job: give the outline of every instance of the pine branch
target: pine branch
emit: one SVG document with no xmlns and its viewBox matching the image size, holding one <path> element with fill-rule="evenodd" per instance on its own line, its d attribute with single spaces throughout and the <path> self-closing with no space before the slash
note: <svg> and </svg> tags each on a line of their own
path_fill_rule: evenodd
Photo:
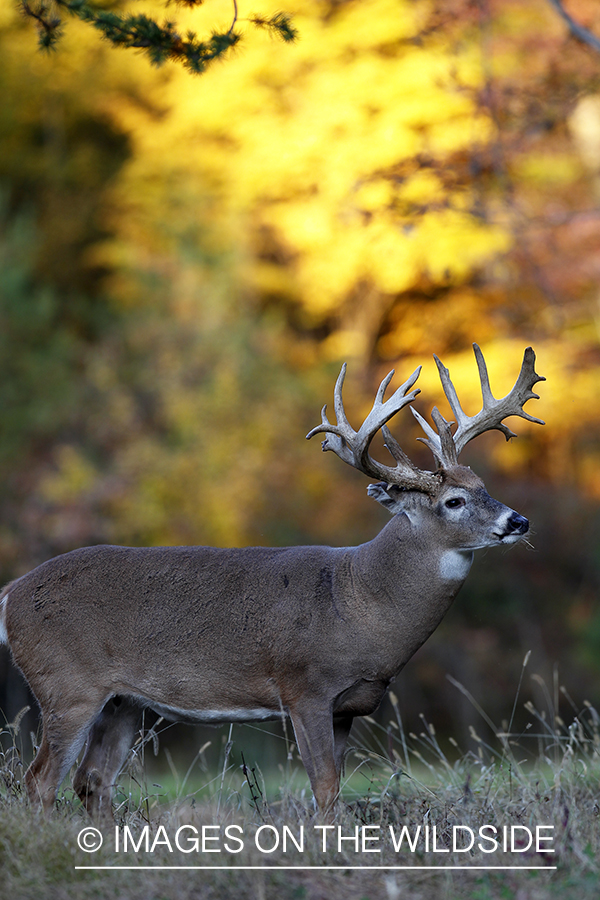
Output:
<svg viewBox="0 0 600 900">
<path fill-rule="evenodd" d="M 252 22 L 257 27 L 269 30 L 285 42 L 292 42 L 296 40 L 298 36 L 298 31 L 292 24 L 292 20 L 289 14 L 282 12 L 277 12 L 269 18 L 255 14 L 249 17 L 248 21 Z"/>
<path fill-rule="evenodd" d="M 41 49 L 49 50 L 53 48 L 62 34 L 61 21 L 59 17 L 52 14 L 51 8 L 43 2 L 39 2 L 37 9 L 33 9 L 26 0 L 21 0 L 21 8 L 24 15 L 35 20 L 38 26 L 39 44 Z"/>
<path fill-rule="evenodd" d="M 23 13 L 34 20 L 38 27 L 40 48 L 52 49 L 61 35 L 61 20 L 55 10 L 59 9 L 82 20 L 101 32 L 102 36 L 115 46 L 143 50 L 148 56 L 152 64 L 158 66 L 169 60 L 180 62 L 193 74 L 203 73 L 211 62 L 222 57 L 242 39 L 242 34 L 235 29 L 238 19 L 237 0 L 233 0 L 233 18 L 227 31 L 221 32 L 213 31 L 208 39 L 200 41 L 192 31 L 183 37 L 177 32 L 175 23 L 167 21 L 162 25 L 148 16 L 124 14 L 93 8 L 84 0 L 50 0 L 51 5 L 44 0 L 23 0 L 19 0 Z M 267 28 L 287 42 L 295 40 L 297 33 L 286 13 L 276 13 L 271 18 L 253 17 L 249 20 L 257 27 Z M 177 4 L 189 7 L 200 6 L 203 0 L 173 0 Z M 166 6 L 172 1 L 166 0 Z"/>
</svg>

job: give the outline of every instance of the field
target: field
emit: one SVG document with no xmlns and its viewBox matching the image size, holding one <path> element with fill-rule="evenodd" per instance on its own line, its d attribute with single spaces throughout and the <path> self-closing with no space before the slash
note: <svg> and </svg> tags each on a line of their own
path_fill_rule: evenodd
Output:
<svg viewBox="0 0 600 900">
<path fill-rule="evenodd" d="M 168 753 L 171 771 L 158 781 L 148 779 L 149 757 L 157 739 L 154 729 L 140 737 L 115 793 L 115 823 L 96 832 L 65 780 L 55 814 L 47 821 L 28 806 L 21 791 L 25 737 L 17 722 L 5 726 L 1 772 L 0 859 L 1 895 L 12 900 L 118 898 L 153 900 L 205 900 L 224 897 L 287 900 L 402 900 L 482 900 L 598 897 L 600 786 L 600 717 L 589 704 L 567 724 L 527 704 L 532 726 L 519 736 L 495 729 L 492 741 L 471 732 L 474 749 L 462 754 L 454 741 L 442 750 L 433 727 L 424 722 L 420 734 L 405 734 L 393 695 L 394 717 L 385 726 L 369 720 L 360 724 L 347 758 L 342 801 L 333 827 L 315 816 L 308 786 L 293 743 L 286 740 L 285 764 L 265 778 L 259 767 L 261 758 L 247 760 L 242 740 L 229 731 L 218 771 L 196 775 L 203 747 L 187 771 L 180 774 Z"/>
</svg>

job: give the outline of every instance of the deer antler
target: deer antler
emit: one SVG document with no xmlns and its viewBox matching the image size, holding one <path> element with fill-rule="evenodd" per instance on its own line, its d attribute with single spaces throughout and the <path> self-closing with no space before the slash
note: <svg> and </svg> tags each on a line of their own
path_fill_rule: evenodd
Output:
<svg viewBox="0 0 600 900">
<path fill-rule="evenodd" d="M 418 412 L 411 408 L 428 438 L 420 438 L 431 450 L 439 465 L 445 468 L 457 464 L 459 454 L 469 441 L 488 430 L 500 430 L 509 439 L 516 436 L 503 422 L 505 418 L 515 415 L 539 424 L 545 424 L 542 420 L 534 417 L 522 409 L 528 399 L 540 399 L 532 389 L 535 384 L 546 379 L 535 372 L 535 353 L 531 347 L 526 348 L 519 376 L 512 390 L 504 398 L 496 399 L 491 391 L 486 363 L 478 344 L 473 344 L 479 372 L 483 402 L 482 410 L 471 418 L 464 413 L 447 369 L 436 356 L 434 357 L 440 374 L 443 388 L 457 423 L 456 431 L 452 435 L 449 424 L 435 407 L 431 413 L 438 432 L 434 431 Z"/>
<path fill-rule="evenodd" d="M 388 400 L 384 401 L 384 394 L 394 374 L 394 369 L 381 382 L 372 408 L 358 431 L 354 430 L 349 423 L 343 406 L 342 391 L 346 370 L 345 362 L 335 385 L 334 402 L 337 424 L 330 423 L 326 415 L 326 405 L 322 410 L 322 423 L 308 433 L 307 440 L 319 433 L 325 433 L 326 437 L 322 444 L 323 450 L 332 450 L 345 462 L 367 475 L 399 486 L 406 490 L 415 490 L 434 495 L 439 487 L 441 475 L 416 467 L 402 449 L 385 424 L 401 409 L 412 402 L 420 391 L 412 388 L 420 373 L 421 367 L 417 368 L 410 377 Z M 457 465 L 459 454 L 469 441 L 488 430 L 499 430 L 509 439 L 516 436 L 503 422 L 505 418 L 516 415 L 538 424 L 545 424 L 522 409 L 526 401 L 540 398 L 532 389 L 537 382 L 546 380 L 534 371 L 535 353 L 530 346 L 525 351 L 520 373 L 514 387 L 504 398 L 496 399 L 491 392 L 486 364 L 478 344 L 473 345 L 479 371 L 483 401 L 482 411 L 471 418 L 464 413 L 447 368 L 434 356 L 445 393 L 457 423 L 456 431 L 452 434 L 451 425 L 434 406 L 431 416 L 438 432 L 411 406 L 411 411 L 422 427 L 427 437 L 418 439 L 429 447 L 440 470 Z M 386 466 L 373 459 L 368 453 L 373 437 L 380 428 L 387 448 L 396 461 L 396 467 Z"/>
<path fill-rule="evenodd" d="M 372 408 L 357 433 L 349 423 L 343 406 L 342 389 L 346 372 L 345 362 L 336 383 L 334 393 L 334 409 L 336 414 L 337 424 L 330 423 L 326 415 L 326 405 L 322 410 L 322 423 L 308 433 L 307 440 L 319 433 L 326 433 L 326 438 L 322 443 L 323 451 L 332 450 L 345 462 L 367 475 L 410 490 L 416 490 L 427 493 L 435 493 L 439 486 L 440 478 L 437 474 L 417 468 L 402 450 L 385 425 L 399 410 L 413 401 L 420 389 L 411 390 L 421 371 L 420 365 L 406 382 L 398 388 L 388 400 L 383 400 L 385 392 L 394 374 L 394 369 L 381 382 Z M 395 467 L 386 466 L 373 459 L 368 452 L 373 437 L 381 428 L 388 450 L 397 462 Z"/>
</svg>

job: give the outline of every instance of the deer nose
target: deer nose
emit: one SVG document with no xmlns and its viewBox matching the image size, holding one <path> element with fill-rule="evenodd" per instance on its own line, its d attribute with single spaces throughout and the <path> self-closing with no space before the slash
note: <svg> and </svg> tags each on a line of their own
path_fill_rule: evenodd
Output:
<svg viewBox="0 0 600 900">
<path fill-rule="evenodd" d="M 515 512 L 513 512 L 506 523 L 507 531 L 516 532 L 520 534 L 525 534 L 529 528 L 529 522 L 526 518 Z"/>
</svg>

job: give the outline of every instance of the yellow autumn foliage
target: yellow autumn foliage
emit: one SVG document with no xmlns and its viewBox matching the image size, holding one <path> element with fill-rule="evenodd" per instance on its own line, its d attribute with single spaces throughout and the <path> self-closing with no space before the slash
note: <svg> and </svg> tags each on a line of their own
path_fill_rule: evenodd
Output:
<svg viewBox="0 0 600 900">
<path fill-rule="evenodd" d="M 260 471 L 274 455 L 279 429 L 275 411 L 285 409 L 284 391 L 267 401 L 250 395 L 240 350 L 270 359 L 275 373 L 289 366 L 320 392 L 326 368 L 348 357 L 365 377 L 362 399 L 370 395 L 368 360 L 377 370 L 396 363 L 401 376 L 428 358 L 421 380 L 424 401 L 439 402 L 440 387 L 430 353 L 437 350 L 460 382 L 466 408 L 478 409 L 478 381 L 469 343 L 477 339 L 487 355 L 494 387 L 514 378 L 525 343 L 534 342 L 547 383 L 541 415 L 553 436 L 544 471 L 557 478 L 589 479 L 598 459 L 597 445 L 590 441 L 573 464 L 575 436 L 592 421 L 600 385 L 598 367 L 579 367 L 571 361 L 598 342 L 590 297 L 569 308 L 544 302 L 529 289 L 523 294 L 507 256 L 515 247 L 514 208 L 493 190 L 482 213 L 481 186 L 470 170 L 498 139 L 498 124 L 481 98 L 490 75 L 501 65 L 518 80 L 524 59 L 508 44 L 490 61 L 484 42 L 467 27 L 459 34 L 426 28 L 432 5 L 426 0 L 352 0 L 332 7 L 313 0 L 296 0 L 286 5 L 301 35 L 296 45 L 286 46 L 251 28 L 231 57 L 196 79 L 172 63 L 156 71 L 142 57 L 107 49 L 87 27 L 73 21 L 55 57 L 36 56 L 31 34 L 10 45 L 5 64 L 19 71 L 19 56 L 27 46 L 33 77 L 44 81 L 49 110 L 63 91 L 89 92 L 89 104 L 128 135 L 131 154 L 110 188 L 102 222 L 111 236 L 88 250 L 90 261 L 108 266 L 106 285 L 115 306 L 141 318 L 133 343 L 154 361 L 153 380 L 167 431 L 184 449 L 175 453 L 155 436 L 134 433 L 113 466 L 128 489 L 111 503 L 121 538 L 133 533 L 140 521 L 149 523 L 139 540 L 195 540 L 211 520 L 206 539 L 222 543 L 245 542 L 253 509 L 261 500 Z M 557 149 L 525 143 L 506 168 L 537 216 L 538 191 L 566 189 L 584 170 L 573 144 L 564 143 Z M 99 355 L 90 368 L 98 390 L 111 397 L 109 415 L 116 431 L 125 433 L 135 419 L 135 402 L 121 388 L 108 360 Z M 49 498 L 66 495 L 91 477 L 76 452 L 58 450 L 56 468 L 43 488 Z M 212 0 L 193 12 L 175 12 L 181 27 L 204 33 L 226 23 L 232 8 L 225 0 Z M 499 439 L 493 456 L 503 469 L 522 464 L 530 451 L 524 441 L 508 454 Z M 221 476 L 237 467 L 238 445 L 245 447 L 240 471 L 249 486 L 240 505 L 237 486 Z M 538 5 L 533 11 L 512 9 L 513 18 L 499 21 L 509 37 L 517 19 L 531 25 L 542 14 Z M 271 0 L 240 0 L 240 25 L 251 12 L 272 13 Z M 138 6 L 162 18 L 163 5 L 150 2 Z M 203 376 L 188 377 L 198 357 L 204 365 Z M 487 292 L 479 291 L 474 276 L 486 273 Z M 521 323 L 519 306 L 538 310 Z M 241 320 L 259 321 L 258 338 Z M 203 458 L 203 474 L 194 476 L 199 463 L 190 446 Z M 156 322 L 142 319 L 156 305 Z"/>
<path fill-rule="evenodd" d="M 106 106 L 134 140 L 135 155 L 121 186 L 129 213 L 138 224 L 120 222 L 138 235 L 142 220 L 156 222 L 159 205 L 171 216 L 164 192 L 185 191 L 189 206 L 182 214 L 189 218 L 193 198 L 213 192 L 219 201 L 212 224 L 220 223 L 224 239 L 240 242 L 242 251 L 256 251 L 257 236 L 265 232 L 286 257 L 285 278 L 287 290 L 314 320 L 333 314 L 362 281 L 390 294 L 410 289 L 422 274 L 460 282 L 477 266 L 509 247 L 509 234 L 471 214 L 468 192 L 444 186 L 425 162 L 468 149 L 490 138 L 491 124 L 473 102 L 483 79 L 480 52 L 475 44 L 450 45 L 438 37 L 422 45 L 413 41 L 428 14 L 428 4 L 396 0 L 366 0 L 344 4 L 339 12 L 326 17 L 320 4 L 307 0 L 290 6 L 301 35 L 297 45 L 285 48 L 253 32 L 236 55 L 196 80 L 177 70 L 152 81 L 149 94 L 160 115 L 149 112 L 117 92 L 106 97 Z M 258 289 L 262 283 L 261 267 L 250 264 L 247 276 Z"/>
<path fill-rule="evenodd" d="M 132 270 L 151 268 L 163 256 L 166 264 L 183 235 L 202 229 L 201 242 L 232 251 L 241 290 L 275 295 L 295 305 L 309 323 L 329 322 L 330 333 L 318 344 L 315 358 L 304 344 L 306 360 L 366 359 L 372 351 L 386 297 L 417 294 L 423 282 L 452 289 L 443 303 L 414 302 L 403 306 L 376 348 L 382 357 L 423 362 L 422 353 L 442 349 L 456 332 L 467 345 L 475 338 L 485 347 L 493 374 L 501 383 L 503 369 L 510 379 L 528 336 L 513 335 L 491 306 L 468 285 L 474 272 L 503 258 L 515 241 L 508 208 L 495 204 L 496 219 L 479 215 L 477 187 L 467 179 L 444 179 L 460 154 L 472 157 L 496 139 L 496 126 L 478 98 L 491 69 L 500 64 L 517 76 L 524 59 L 506 47 L 494 61 L 484 59 L 485 43 L 440 33 L 420 37 L 430 11 L 429 3 L 406 0 L 351 0 L 332 12 L 314 0 L 298 0 L 286 6 L 301 33 L 297 45 L 284 47 L 259 33 L 247 32 L 244 44 L 229 60 L 196 79 L 174 68 L 158 73 L 135 71 L 150 102 L 137 103 L 116 79 L 105 100 L 107 110 L 131 136 L 135 152 L 117 187 L 117 246 L 126 246 Z M 600 387 L 599 370 L 578 371 L 574 381 L 567 359 L 580 354 L 578 340 L 571 330 L 553 340 L 560 318 L 542 329 L 551 339 L 536 346 L 553 391 L 546 391 L 544 416 L 554 434 L 561 433 L 545 469 L 558 479 L 573 448 L 569 435 L 591 417 Z M 582 169 L 572 146 L 551 150 L 535 147 L 515 158 L 513 175 L 526 190 L 575 180 Z M 173 301 L 178 315 L 206 315 L 206 297 L 195 294 L 203 277 L 196 267 L 186 292 L 186 264 L 179 258 L 173 277 Z M 465 386 L 467 403 L 478 388 L 470 351 L 446 357 Z M 230 8 L 225 2 L 189 16 L 199 30 L 225 21 Z M 501 20 L 509 35 L 517 20 L 530 28 L 545 15 L 539 7 L 529 11 L 511 9 L 511 19 Z M 497 443 L 497 464 L 509 468 L 520 461 Z M 591 447 L 576 469 L 588 472 Z M 251 10 L 270 11 L 268 0 Z M 249 12 L 240 4 L 241 20 Z M 439 399 L 439 384 L 430 393 Z"/>
</svg>

